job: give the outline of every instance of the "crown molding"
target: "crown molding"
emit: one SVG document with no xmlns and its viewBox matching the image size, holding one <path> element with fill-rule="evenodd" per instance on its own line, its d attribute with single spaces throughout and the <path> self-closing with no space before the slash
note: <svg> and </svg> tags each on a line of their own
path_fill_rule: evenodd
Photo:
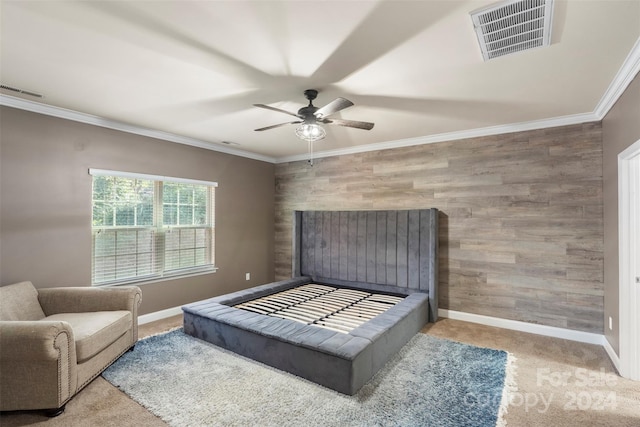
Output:
<svg viewBox="0 0 640 427">
<path fill-rule="evenodd" d="M 122 122 L 59 107 L 52 106 L 12 96 L 0 94 L 0 105 L 11 107 L 41 114 L 83 123 L 139 135 L 172 142 L 201 148 L 223 153 L 247 158 L 271 163 L 275 163 L 275 158 L 232 148 L 222 145 L 217 145 L 197 139 L 128 124 Z"/>
<path fill-rule="evenodd" d="M 638 38 L 630 52 L 623 63 L 621 67 L 594 110 L 594 114 L 598 117 L 598 120 L 602 120 L 614 105 L 635 77 L 640 71 L 640 38 Z"/>
<path fill-rule="evenodd" d="M 378 143 L 358 146 L 342 149 L 314 152 L 314 159 L 374 151 L 413 146 L 472 138 L 533 130 L 592 122 L 599 120 L 594 113 L 585 113 L 518 123 L 444 133 L 421 137 Z M 283 157 L 276 159 L 276 163 L 285 163 L 294 161 L 307 160 L 309 154 L 302 154 Z"/>
</svg>

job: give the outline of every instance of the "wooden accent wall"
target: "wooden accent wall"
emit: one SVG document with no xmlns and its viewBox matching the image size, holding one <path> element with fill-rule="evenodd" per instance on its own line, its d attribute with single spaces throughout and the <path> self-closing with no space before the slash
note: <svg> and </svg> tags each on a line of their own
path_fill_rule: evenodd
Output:
<svg viewBox="0 0 640 427">
<path fill-rule="evenodd" d="M 597 333 L 603 333 L 603 219 L 602 184 L 602 135 L 600 122 L 578 125 L 317 159 L 313 167 L 302 161 L 276 165 L 275 222 L 275 279 L 291 278 L 291 243 L 293 210 L 439 209 L 439 303 L 441 308 Z"/>
</svg>

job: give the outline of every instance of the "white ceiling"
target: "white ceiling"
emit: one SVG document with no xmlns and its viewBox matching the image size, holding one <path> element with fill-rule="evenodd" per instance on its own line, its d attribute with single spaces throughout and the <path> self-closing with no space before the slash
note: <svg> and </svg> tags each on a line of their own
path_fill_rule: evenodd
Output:
<svg viewBox="0 0 640 427">
<path fill-rule="evenodd" d="M 3 90 L 3 104 L 11 105 L 15 97 L 81 113 L 131 129 L 161 131 L 169 139 L 228 151 L 222 141 L 234 142 L 233 148 L 267 160 L 280 161 L 304 156 L 308 147 L 295 137 L 293 125 L 262 132 L 252 129 L 290 121 L 291 116 L 251 106 L 258 102 L 294 112 L 306 104 L 302 91 L 312 88 L 320 92 L 314 104 L 320 107 L 341 95 L 356 104 L 335 115 L 340 118 L 376 122 L 371 131 L 327 125 L 327 138 L 316 145 L 316 151 L 363 149 L 372 144 L 391 145 L 422 138 L 470 133 L 482 129 L 592 115 L 640 38 L 640 1 L 582 0 L 555 1 L 551 45 L 483 62 L 469 13 L 495 1 L 93 1 L 84 2 L 1 0 L 1 57 L 0 76 L 2 84 L 45 95 L 40 99 Z"/>
</svg>

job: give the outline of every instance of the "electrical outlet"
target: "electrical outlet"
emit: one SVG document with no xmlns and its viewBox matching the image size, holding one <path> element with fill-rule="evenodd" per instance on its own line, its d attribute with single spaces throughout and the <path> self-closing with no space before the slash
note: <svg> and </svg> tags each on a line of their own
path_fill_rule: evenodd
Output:
<svg viewBox="0 0 640 427">
<path fill-rule="evenodd" d="M 609 316 L 609 328 L 610 330 L 614 329 L 611 327 L 613 326 L 612 323 L 612 318 L 613 317 Z"/>
<path fill-rule="evenodd" d="M 250 279 L 250 273 L 246 273 L 245 277 L 248 282 Z"/>
</svg>

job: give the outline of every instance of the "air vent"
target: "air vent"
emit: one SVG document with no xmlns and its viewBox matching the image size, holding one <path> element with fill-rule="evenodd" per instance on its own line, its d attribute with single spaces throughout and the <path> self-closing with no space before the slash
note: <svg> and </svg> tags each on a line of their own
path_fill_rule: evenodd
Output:
<svg viewBox="0 0 640 427">
<path fill-rule="evenodd" d="M 483 56 L 485 61 L 501 56 L 526 50 L 550 45 L 553 4 L 553 0 L 522 0 L 516 1 L 510 0 L 471 12 L 471 16 Z"/>
<path fill-rule="evenodd" d="M 24 90 L 1 84 L 0 89 L 11 91 L 21 94 L 27 95 L 39 98 L 43 98 L 43 95 L 37 93 Z"/>
</svg>

